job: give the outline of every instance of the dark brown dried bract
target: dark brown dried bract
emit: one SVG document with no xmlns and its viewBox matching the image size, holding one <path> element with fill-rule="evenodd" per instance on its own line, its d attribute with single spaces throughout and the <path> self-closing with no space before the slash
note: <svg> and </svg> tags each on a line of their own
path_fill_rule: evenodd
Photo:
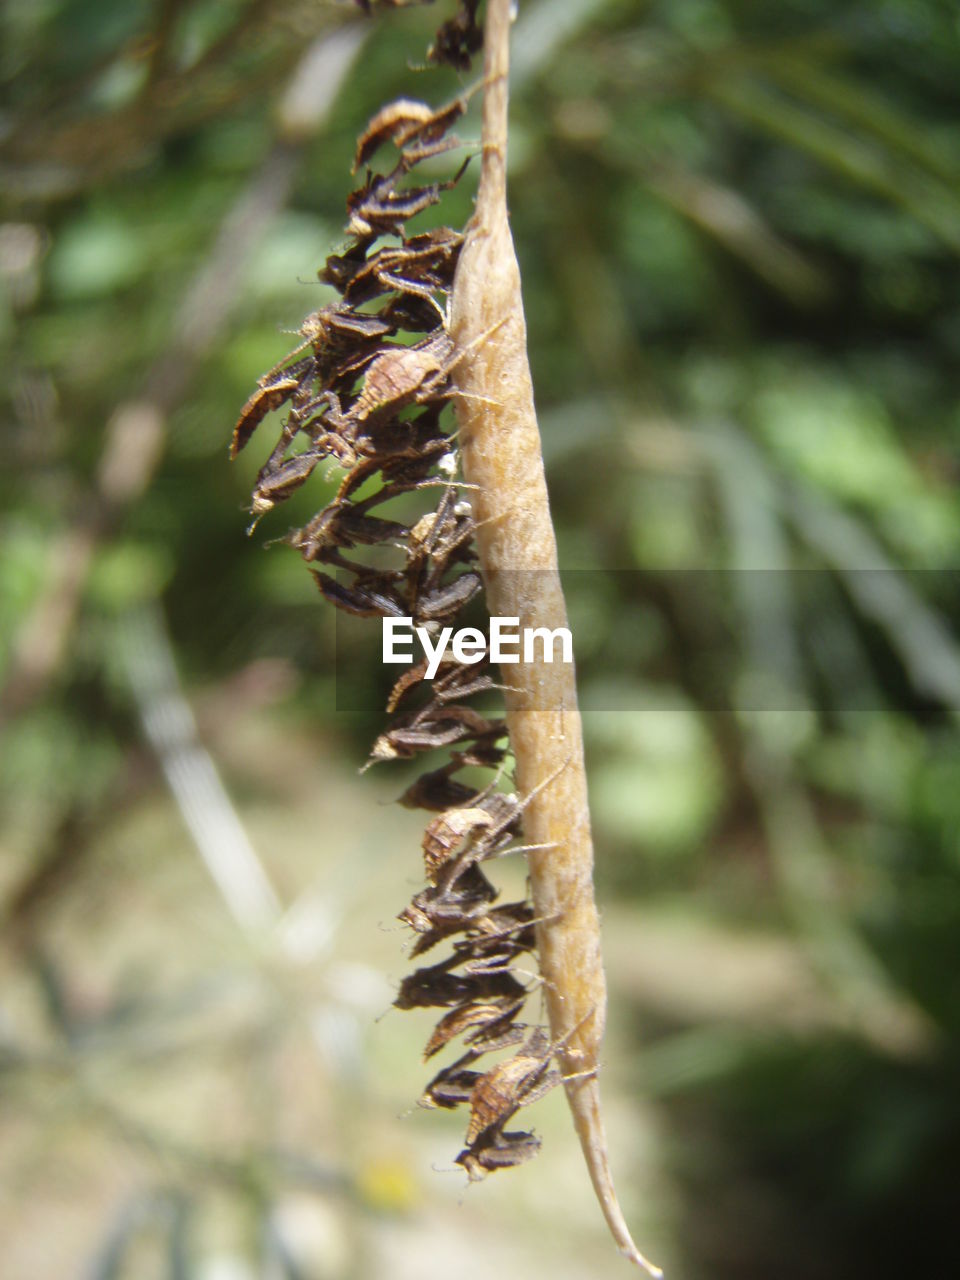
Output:
<svg viewBox="0 0 960 1280">
<path fill-rule="evenodd" d="M 461 1164 L 468 1174 L 471 1182 L 478 1181 L 489 1173 L 503 1168 L 516 1167 L 534 1157 L 540 1149 L 542 1141 L 533 1134 L 519 1131 L 507 1132 L 493 1128 L 482 1135 L 473 1145 L 462 1151 L 456 1158 L 456 1163 Z"/>
<path fill-rule="evenodd" d="M 440 1071 L 427 1086 L 420 1100 L 420 1106 L 453 1109 L 470 1101 L 474 1085 L 479 1078 L 479 1073 L 469 1069 L 461 1064 L 473 1061 L 476 1055 L 468 1054 L 449 1067 Z"/>
<path fill-rule="evenodd" d="M 349 229 L 352 234 L 359 237 L 393 234 L 402 235 L 406 222 L 439 202 L 442 193 L 453 188 L 459 181 L 471 161 L 469 156 L 450 180 L 417 187 L 397 189 L 397 184 L 409 169 L 409 162 L 402 160 L 389 175 L 370 175 L 366 183 L 348 197 Z"/>
<path fill-rule="evenodd" d="M 354 173 L 387 141 L 396 139 L 414 125 L 427 123 L 433 116 L 433 111 L 428 104 L 414 100 L 400 98 L 382 107 L 370 121 L 358 140 L 353 166 Z"/>
<path fill-rule="evenodd" d="M 477 21 L 478 0 L 462 0 L 457 14 L 437 30 L 434 43 L 428 50 L 427 61 L 440 65 L 445 64 L 459 70 L 469 70 L 472 58 L 483 46 L 483 32 Z"/>
<path fill-rule="evenodd" d="M 425 1047 L 423 1056 L 425 1061 L 441 1050 L 450 1040 L 472 1029 L 486 1027 L 503 1016 L 504 1011 L 502 1003 L 469 1002 L 456 1008 L 450 1013 L 441 1018 Z M 512 1007 L 519 1009 L 522 1005 L 516 1002 Z"/>
<path fill-rule="evenodd" d="M 531 1034 L 527 1042 L 515 1056 L 497 1064 L 476 1082 L 471 1099 L 471 1115 L 466 1137 L 467 1144 L 472 1144 L 487 1129 L 504 1124 L 523 1105 L 536 1101 L 561 1082 L 560 1072 L 549 1066 L 555 1049 L 544 1030 L 537 1028 Z"/>
<path fill-rule="evenodd" d="M 451 776 L 459 767 L 455 761 L 443 767 L 423 774 L 398 798 L 398 803 L 408 808 L 421 808 L 428 811 L 441 811 L 456 805 L 469 803 L 478 793 L 475 789 L 458 782 Z M 388 704 L 388 711 L 395 709 Z M 391 701 L 396 691 L 395 685 Z"/>
<path fill-rule="evenodd" d="M 253 493 L 252 510 L 257 515 L 262 515 L 277 503 L 286 500 L 309 478 L 320 459 L 321 454 L 308 452 L 287 459 L 278 465 L 267 465 L 261 471 Z"/>
<path fill-rule="evenodd" d="M 449 972 L 451 965 L 457 963 L 455 957 L 431 967 L 417 970 L 402 981 L 394 1006 L 400 1009 L 431 1007 L 448 1007 L 459 1003 L 465 999 L 506 999 L 511 1001 L 522 1000 L 525 994 L 525 988 L 509 973 L 486 974 L 470 977 Z"/>
<path fill-rule="evenodd" d="M 353 167 L 354 173 L 373 156 L 380 146 L 389 141 L 402 148 L 412 141 L 434 143 L 440 140 L 454 121 L 463 115 L 467 104 L 461 99 L 456 99 L 447 106 L 435 109 L 423 102 L 401 98 L 383 107 L 371 120 L 358 140 Z"/>
<path fill-rule="evenodd" d="M 269 413 L 281 408 L 283 404 L 291 398 L 300 385 L 298 379 L 292 376 L 284 376 L 267 386 L 258 388 L 247 400 L 241 411 L 234 429 L 230 449 L 230 457 L 234 459 L 250 440 L 257 427 Z"/>
<path fill-rule="evenodd" d="M 324 598 L 346 612 L 359 617 L 400 617 L 404 615 L 404 604 L 393 594 L 385 590 L 361 585 L 350 587 L 318 570 L 312 570 L 316 583 Z"/>
</svg>

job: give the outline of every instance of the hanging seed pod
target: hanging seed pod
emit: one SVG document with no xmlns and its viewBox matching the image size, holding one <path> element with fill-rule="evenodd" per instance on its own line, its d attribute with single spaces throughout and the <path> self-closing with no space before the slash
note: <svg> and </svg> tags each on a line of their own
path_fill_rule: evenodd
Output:
<svg viewBox="0 0 960 1280">
<path fill-rule="evenodd" d="M 461 1164 L 467 1172 L 471 1182 L 480 1180 L 488 1173 L 498 1169 L 515 1167 L 534 1157 L 540 1151 L 541 1141 L 534 1134 L 523 1132 L 506 1132 L 494 1127 L 480 1136 L 474 1144 L 456 1157 L 456 1163 Z"/>
<path fill-rule="evenodd" d="M 465 111 L 466 94 L 439 108 L 401 97 L 375 113 L 357 142 L 353 170 L 368 166 L 387 145 L 400 153 L 387 173 L 369 171 L 347 199 L 347 241 L 317 272 L 341 297 L 307 316 L 298 330 L 299 344 L 260 379 L 233 428 L 231 457 L 247 447 L 269 414 L 287 409 L 278 440 L 258 475 L 252 508 L 259 519 L 307 483 L 320 462 L 329 458 L 345 472 L 333 501 L 283 538 L 309 563 L 336 569 L 338 576 L 310 567 L 322 598 L 351 616 L 408 619 L 431 630 L 453 625 L 484 587 L 476 566 L 479 547 L 486 573 L 504 539 L 525 548 L 511 511 L 490 501 L 491 478 L 477 467 L 477 424 L 492 407 L 507 416 L 525 412 L 525 399 L 512 402 L 513 372 L 498 386 L 490 356 L 518 342 L 519 284 L 509 297 L 497 292 L 503 236 L 502 178 L 506 11 L 504 0 L 488 0 L 495 55 L 485 69 L 483 176 L 477 214 L 466 234 L 443 226 L 409 234 L 408 224 L 460 181 L 470 159 L 446 180 L 416 184 L 416 166 L 459 145 L 449 130 Z M 372 746 L 369 763 L 446 750 L 449 758 L 408 785 L 399 802 L 430 814 L 422 844 L 426 883 L 398 916 L 413 932 L 413 958 L 445 944 L 447 956 L 404 977 L 394 1003 L 398 1009 L 434 1008 L 442 1012 L 423 1054 L 431 1060 L 461 1038 L 466 1051 L 429 1081 L 420 1100 L 423 1107 L 469 1108 L 465 1147 L 456 1158 L 472 1180 L 529 1161 L 541 1145 L 533 1133 L 504 1129 L 512 1115 L 563 1080 L 591 1083 L 603 1014 L 602 974 L 592 961 L 582 966 L 592 1005 L 556 960 L 560 939 L 585 926 L 596 951 L 595 913 L 570 906 L 547 890 L 549 858 L 561 847 L 543 816 L 559 774 L 568 767 L 581 780 L 583 760 L 567 746 L 546 756 L 540 774 L 530 773 L 527 726 L 515 716 L 517 689 L 507 690 L 522 801 L 497 789 L 509 749 L 507 720 L 469 705 L 472 698 L 498 689 L 486 660 L 475 666 L 445 655 L 432 683 L 422 662 L 398 677 L 387 701 L 388 722 Z M 617 1239 L 630 1242 L 609 1185 L 594 1090 L 570 1095 L 594 1180 Z M 482 44 L 477 0 L 465 0 L 437 33 L 428 60 L 463 69 Z M 480 866 L 521 848 L 531 856 L 536 898 L 494 907 L 498 891 Z M 547 960 L 546 993 L 554 1037 L 519 1020 L 535 983 L 516 963 L 537 947 Z M 458 443 L 441 413 L 455 396 L 461 421 L 474 430 L 470 503 L 458 480 Z M 399 498 L 422 504 L 413 518 L 377 510 Z M 483 1071 L 475 1066 L 484 1056 L 512 1048 L 517 1052 Z M 514 459 L 510 446 L 500 464 L 522 470 L 524 449 Z M 479 786 L 456 777 L 465 770 L 486 772 Z M 589 841 L 577 876 L 589 885 Z M 477 244 L 493 227 L 493 234 L 484 259 Z M 388 548 L 398 567 L 383 568 L 383 549 Z M 493 292 L 484 291 L 483 271 L 490 270 Z M 575 698 L 566 705 L 575 722 Z"/>
<path fill-rule="evenodd" d="M 483 33 L 477 21 L 478 0 L 462 0 L 455 16 L 439 28 L 427 55 L 428 61 L 440 65 L 446 64 L 457 70 L 466 70 L 470 68 L 472 57 L 483 47 Z"/>
<path fill-rule="evenodd" d="M 412 142 L 435 143 L 441 140 L 455 121 L 461 117 L 466 109 L 466 101 L 459 98 L 437 110 L 425 103 L 407 99 L 399 99 L 383 107 L 371 120 L 358 140 L 353 167 L 353 173 L 369 160 L 378 149 L 389 140 L 402 149 Z"/>
</svg>

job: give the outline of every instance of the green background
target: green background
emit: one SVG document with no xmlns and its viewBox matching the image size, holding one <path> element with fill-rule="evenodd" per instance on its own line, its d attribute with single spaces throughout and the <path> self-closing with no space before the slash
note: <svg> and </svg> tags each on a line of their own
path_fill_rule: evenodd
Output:
<svg viewBox="0 0 960 1280">
<path fill-rule="evenodd" d="M 840 1280 L 958 1272 L 956 1168 L 960 1150 L 960 647 L 957 363 L 960 355 L 960 25 L 954 5 L 933 1 L 543 0 L 521 4 L 515 39 L 509 196 L 561 563 L 572 573 L 569 600 L 584 702 L 611 1007 L 603 1073 L 614 1171 L 639 1244 L 680 1280 Z M 317 0 L 9 0 L 0 11 L 0 440 L 0 673 L 5 721 L 0 749 L 0 1224 L 4 1277 L 164 1277 L 564 1277 L 627 1274 L 603 1231 L 559 1091 L 531 1113 L 545 1146 L 537 1161 L 463 1193 L 460 1117 L 416 1111 L 428 1014 L 382 1014 L 407 966 L 397 913 L 420 884 L 418 815 L 388 805 L 413 776 L 402 765 L 356 776 L 383 721 L 376 680 L 350 715 L 335 711 L 334 621 L 292 549 L 263 546 L 322 505 L 337 479 L 321 475 L 245 539 L 246 504 L 272 425 L 228 465 L 229 432 L 258 375 L 284 354 L 303 315 L 330 299 L 315 272 L 340 244 L 354 138 L 379 105 L 400 94 L 442 102 L 471 78 L 419 65 L 446 6 L 362 14 Z M 459 227 L 470 213 L 475 165 L 435 216 Z M 504 866 L 506 889 L 522 893 L 523 867 Z M 476 144 L 476 103 L 458 132 Z"/>
</svg>

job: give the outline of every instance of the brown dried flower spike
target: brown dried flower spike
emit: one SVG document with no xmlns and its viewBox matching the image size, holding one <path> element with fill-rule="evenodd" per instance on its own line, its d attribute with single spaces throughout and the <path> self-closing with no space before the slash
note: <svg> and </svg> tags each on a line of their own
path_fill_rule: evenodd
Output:
<svg viewBox="0 0 960 1280">
<path fill-rule="evenodd" d="M 332 502 L 281 540 L 301 551 L 325 600 L 350 614 L 377 618 L 410 617 L 429 627 L 452 625 L 481 587 L 478 557 L 492 613 L 519 618 L 523 628 L 566 625 L 528 368 L 519 276 L 507 222 L 505 193 L 506 87 L 510 0 L 487 0 L 482 173 L 475 215 L 464 235 L 445 226 L 409 234 L 408 225 L 458 180 L 404 186 L 416 166 L 458 144 L 448 130 L 463 112 L 466 94 L 439 108 L 401 98 L 376 113 L 357 143 L 356 166 L 366 166 L 388 142 L 400 155 L 387 173 L 369 171 L 347 200 L 348 242 L 318 273 L 341 297 L 305 318 L 298 331 L 300 343 L 261 377 L 234 427 L 230 456 L 247 447 L 272 412 L 286 412 L 277 438 L 258 474 L 252 505 L 255 517 L 269 516 L 329 458 L 346 472 Z M 514 1114 L 557 1083 L 564 1084 L 593 1183 L 613 1236 L 629 1259 L 659 1274 L 636 1250 L 617 1203 L 607 1162 L 596 1075 L 605 1004 L 580 725 L 572 669 L 566 664 L 512 666 L 509 685 L 496 685 L 489 670 L 448 658 L 432 684 L 421 666 L 401 675 L 387 701 L 388 725 L 373 744 L 369 764 L 441 750 L 448 757 L 406 788 L 400 802 L 430 814 L 422 848 L 427 882 L 398 917 L 414 931 L 413 958 L 447 943 L 448 955 L 404 978 L 395 1001 L 397 1008 L 441 1011 L 424 1056 L 431 1059 L 461 1037 L 465 1052 L 435 1074 L 422 1095 L 423 1106 L 470 1109 L 465 1148 L 457 1158 L 471 1179 L 525 1162 L 540 1148 L 533 1133 L 504 1129 Z M 477 0 L 461 0 L 457 14 L 439 30 L 429 59 L 462 68 L 481 43 Z M 514 851 L 528 856 L 532 899 L 494 907 L 499 892 L 486 873 L 493 861 Z M 543 991 L 550 1032 L 520 1021 L 528 995 Z M 451 398 L 456 403 L 465 485 L 458 485 L 456 445 L 441 416 Z M 507 719 L 471 705 L 469 700 L 499 687 L 506 694 Z M 401 495 L 431 509 L 377 516 L 376 509 Z M 517 797 L 498 789 L 508 749 L 515 756 Z M 517 964 L 536 947 L 543 982 Z M 467 785 L 458 774 L 487 770 L 489 785 Z M 512 1048 L 513 1056 L 478 1070 L 482 1056 Z"/>
</svg>

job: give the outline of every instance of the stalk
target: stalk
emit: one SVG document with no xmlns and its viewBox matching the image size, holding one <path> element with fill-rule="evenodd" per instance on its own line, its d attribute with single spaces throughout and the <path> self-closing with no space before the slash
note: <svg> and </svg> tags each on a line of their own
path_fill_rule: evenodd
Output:
<svg viewBox="0 0 960 1280">
<path fill-rule="evenodd" d="M 465 481 L 472 485 L 479 554 L 490 614 L 517 617 L 521 628 L 567 626 L 529 367 L 519 268 L 508 223 L 506 178 L 510 0 L 489 0 L 486 17 L 481 177 L 476 205 L 454 279 L 450 327 L 459 350 L 469 353 L 457 367 L 457 415 Z M 507 718 L 523 809 L 524 839 L 534 847 L 528 854 L 540 966 L 550 1027 L 564 1074 L 566 1093 L 593 1186 L 610 1230 L 622 1253 L 656 1277 L 662 1274 L 635 1246 L 617 1200 L 610 1170 L 597 1075 L 606 1008 L 606 990 L 593 885 L 593 855 L 581 725 L 573 664 L 520 664 L 505 669 Z"/>
</svg>

